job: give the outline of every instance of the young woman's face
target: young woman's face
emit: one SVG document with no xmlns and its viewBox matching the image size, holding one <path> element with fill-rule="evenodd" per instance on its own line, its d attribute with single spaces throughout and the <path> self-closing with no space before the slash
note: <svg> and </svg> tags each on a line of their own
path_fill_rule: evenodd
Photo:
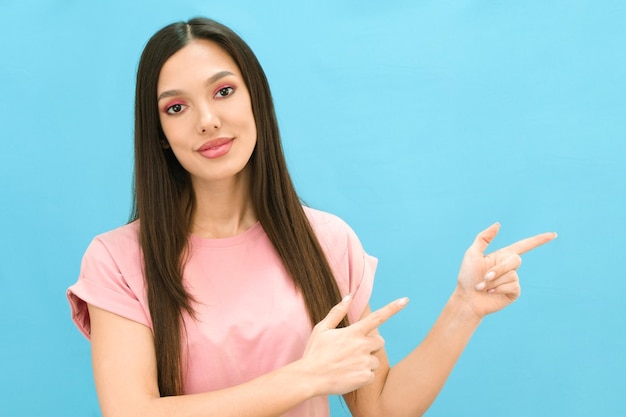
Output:
<svg viewBox="0 0 626 417">
<path fill-rule="evenodd" d="M 256 145 L 256 127 L 249 93 L 239 69 L 231 57 L 213 42 L 202 40 L 194 40 L 169 58 L 161 69 L 157 87 L 157 92 L 160 121 L 169 145 L 182 166 L 190 173 L 194 187 L 203 182 L 211 182 L 234 178 L 242 173 Z"/>
</svg>

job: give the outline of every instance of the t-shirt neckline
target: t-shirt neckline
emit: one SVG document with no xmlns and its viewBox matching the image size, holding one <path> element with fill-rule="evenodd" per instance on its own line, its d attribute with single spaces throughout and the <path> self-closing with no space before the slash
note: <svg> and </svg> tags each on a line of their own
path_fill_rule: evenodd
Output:
<svg viewBox="0 0 626 417">
<path fill-rule="evenodd" d="M 235 246 L 245 241 L 249 241 L 259 235 L 264 231 L 259 220 L 254 225 L 245 231 L 237 235 L 223 238 L 204 238 L 194 234 L 190 234 L 190 241 L 195 245 L 206 247 L 224 247 Z"/>
</svg>

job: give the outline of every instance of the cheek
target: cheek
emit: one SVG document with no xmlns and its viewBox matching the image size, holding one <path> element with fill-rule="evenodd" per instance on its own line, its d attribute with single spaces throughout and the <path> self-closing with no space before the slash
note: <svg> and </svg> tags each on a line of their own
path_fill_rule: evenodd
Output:
<svg viewBox="0 0 626 417">
<path fill-rule="evenodd" d="M 255 120 L 254 115 L 251 108 L 250 108 L 246 111 L 241 113 L 245 115 L 246 116 L 242 118 L 241 124 L 245 126 L 247 130 L 249 135 L 251 135 L 254 139 L 256 142 L 257 136 L 256 122 Z"/>
<path fill-rule="evenodd" d="M 257 134 L 256 125 L 254 121 L 254 119 L 250 124 L 249 128 L 250 134 L 254 139 L 255 143 L 257 139 Z"/>
<path fill-rule="evenodd" d="M 162 114 L 159 114 L 159 119 L 161 128 L 167 138 L 169 139 L 169 133 L 170 129 L 169 124 L 165 117 L 164 118 Z"/>
<path fill-rule="evenodd" d="M 183 135 L 184 124 L 180 122 L 179 118 L 176 119 L 160 116 L 160 121 L 161 127 L 165 136 L 170 143 L 171 144 L 176 142 L 179 137 Z"/>
</svg>

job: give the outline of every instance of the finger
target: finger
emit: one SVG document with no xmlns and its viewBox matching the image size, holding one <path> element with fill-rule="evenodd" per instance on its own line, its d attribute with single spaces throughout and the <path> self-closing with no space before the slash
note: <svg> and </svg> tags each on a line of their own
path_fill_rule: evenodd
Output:
<svg viewBox="0 0 626 417">
<path fill-rule="evenodd" d="M 375 371 L 379 368 L 380 364 L 380 363 L 379 359 L 375 356 L 374 355 L 370 355 L 370 366 L 369 366 L 371 371 Z"/>
<path fill-rule="evenodd" d="M 487 272 L 485 276 L 483 281 L 479 282 L 475 287 L 475 290 L 480 291 L 491 288 L 496 285 L 498 285 L 493 283 L 499 280 L 503 276 L 511 272 L 516 272 L 517 268 L 521 265 L 522 261 L 521 257 L 516 254 L 512 254 L 503 261 L 496 265 Z"/>
<path fill-rule="evenodd" d="M 493 240 L 497 234 L 501 225 L 497 222 L 492 225 L 478 234 L 469 249 L 477 252 L 484 253 L 488 246 Z"/>
<path fill-rule="evenodd" d="M 384 338 L 378 334 L 374 334 L 367 336 L 369 340 L 370 346 L 370 353 L 374 353 L 384 348 L 385 342 Z"/>
<path fill-rule="evenodd" d="M 522 260 L 521 256 L 515 253 L 508 257 L 501 263 L 497 264 L 486 273 L 485 277 L 485 281 L 491 281 L 512 270 L 518 269 L 522 265 Z"/>
<path fill-rule="evenodd" d="M 521 288 L 518 280 L 507 283 L 496 287 L 491 289 L 486 292 L 489 294 L 495 294 L 506 295 L 514 300 L 520 297 L 521 292 Z"/>
<path fill-rule="evenodd" d="M 539 234 L 528 238 L 523 239 L 508 246 L 499 251 L 503 251 L 512 252 L 521 255 L 529 251 L 549 242 L 557 237 L 557 233 L 553 232 Z"/>
<path fill-rule="evenodd" d="M 519 277 L 516 270 L 511 270 L 492 281 L 487 282 L 485 290 L 488 292 L 493 289 L 503 285 L 518 281 L 519 281 Z"/>
<path fill-rule="evenodd" d="M 379 309 L 373 312 L 369 315 L 351 326 L 361 332 L 362 334 L 367 335 L 376 329 L 394 315 L 404 308 L 408 304 L 409 299 L 405 297 L 394 301 Z"/>
<path fill-rule="evenodd" d="M 341 302 L 335 305 L 329 312 L 326 317 L 315 326 L 318 329 L 322 330 L 326 330 L 335 329 L 341 322 L 348 312 L 352 299 L 352 295 L 350 294 L 343 298 Z"/>
</svg>

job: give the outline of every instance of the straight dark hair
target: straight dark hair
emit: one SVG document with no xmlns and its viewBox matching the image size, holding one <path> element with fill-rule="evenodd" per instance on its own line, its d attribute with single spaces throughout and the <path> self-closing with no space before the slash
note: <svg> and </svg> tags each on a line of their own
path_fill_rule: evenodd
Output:
<svg viewBox="0 0 626 417">
<path fill-rule="evenodd" d="M 166 139 L 160 124 L 157 103 L 157 84 L 162 66 L 176 52 L 195 39 L 209 40 L 218 45 L 231 56 L 240 69 L 249 92 L 257 131 L 257 144 L 249 161 L 251 177 L 250 190 L 253 205 L 262 226 L 304 298 L 312 324 L 321 321 L 341 296 L 331 269 L 303 209 L 288 172 L 283 152 L 271 94 L 264 71 L 249 46 L 235 33 L 223 25 L 207 18 L 194 18 L 187 22 L 180 22 L 169 25 L 157 32 L 148 42 L 141 56 L 137 74 L 135 110 L 135 180 L 131 221 L 139 220 L 140 239 L 155 345 L 160 396 L 182 395 L 184 389 L 181 358 L 182 314 L 184 310 L 194 317 L 193 300 L 182 284 L 192 215 L 194 208 L 194 194 L 189 175 L 177 160 L 171 150 L 161 146 Z M 345 318 L 342 325 L 348 325 Z"/>
</svg>

